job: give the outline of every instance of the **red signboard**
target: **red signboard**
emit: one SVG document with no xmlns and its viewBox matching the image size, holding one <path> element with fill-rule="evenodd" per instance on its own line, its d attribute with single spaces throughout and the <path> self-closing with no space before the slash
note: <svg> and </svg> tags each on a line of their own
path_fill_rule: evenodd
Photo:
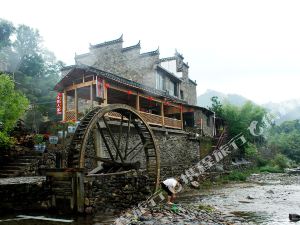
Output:
<svg viewBox="0 0 300 225">
<path fill-rule="evenodd" d="M 62 93 L 58 93 L 56 99 L 56 110 L 58 115 L 61 115 L 62 113 Z"/>
</svg>

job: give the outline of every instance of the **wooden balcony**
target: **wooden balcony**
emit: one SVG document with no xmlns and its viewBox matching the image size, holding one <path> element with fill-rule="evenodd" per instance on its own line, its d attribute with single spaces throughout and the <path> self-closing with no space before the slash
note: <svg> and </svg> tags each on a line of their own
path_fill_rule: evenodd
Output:
<svg viewBox="0 0 300 225">
<path fill-rule="evenodd" d="M 163 117 L 158 115 L 148 113 L 144 112 L 140 112 L 142 111 L 138 112 L 141 114 L 144 120 L 151 125 L 155 125 L 162 126 L 163 124 Z"/>
<path fill-rule="evenodd" d="M 139 112 L 143 118 L 148 124 L 158 126 L 164 126 L 168 128 L 178 129 L 182 129 L 182 121 L 180 120 L 167 117 L 163 117 L 158 115 L 139 111 L 141 112 Z M 66 111 L 65 121 L 70 121 L 75 120 L 75 111 L 73 110 L 68 110 L 70 111 Z M 121 119 L 121 115 L 119 113 L 115 112 L 108 112 L 108 116 L 113 119 Z M 124 120 L 127 120 L 125 117 Z"/>
<path fill-rule="evenodd" d="M 178 129 L 182 129 L 182 122 L 181 120 L 165 117 L 164 118 L 164 123 L 165 127 Z"/>
</svg>

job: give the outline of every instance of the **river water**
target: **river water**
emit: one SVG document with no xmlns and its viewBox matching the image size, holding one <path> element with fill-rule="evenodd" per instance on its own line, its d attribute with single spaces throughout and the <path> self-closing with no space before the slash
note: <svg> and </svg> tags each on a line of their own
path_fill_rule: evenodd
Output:
<svg viewBox="0 0 300 225">
<path fill-rule="evenodd" d="M 195 194 L 191 194 L 183 197 L 183 201 L 200 203 L 206 205 L 211 205 L 229 216 L 242 217 L 250 224 L 276 224 L 281 225 L 300 224 L 300 222 L 290 222 L 289 218 L 289 214 L 300 214 L 300 176 L 283 174 L 257 174 L 251 176 L 247 182 L 230 184 L 221 187 L 217 187 L 202 191 L 202 193 Z"/>
<path fill-rule="evenodd" d="M 290 222 L 288 217 L 290 213 L 295 214 L 300 214 L 300 176 L 283 174 L 257 174 L 251 176 L 247 182 L 239 183 L 232 183 L 219 187 L 215 187 L 199 191 L 195 190 L 180 194 L 178 201 L 183 204 L 197 204 L 210 205 L 224 213 L 229 218 L 242 218 L 246 220 L 248 224 L 256 224 L 293 225 L 300 224 L 300 222 Z M 114 220 L 115 215 L 103 215 L 100 213 L 93 218 L 89 217 L 85 218 L 82 217 L 78 218 L 66 217 L 62 215 L 36 214 L 32 213 L 29 215 L 65 219 L 73 219 L 74 221 L 70 223 L 54 222 L 28 219 L 24 220 L 3 221 L 9 219 L 16 219 L 16 215 L 9 215 L 0 218 L 0 225 L 4 224 L 11 225 L 61 225 L 65 224 L 78 225 L 91 225 L 112 224 Z"/>
</svg>

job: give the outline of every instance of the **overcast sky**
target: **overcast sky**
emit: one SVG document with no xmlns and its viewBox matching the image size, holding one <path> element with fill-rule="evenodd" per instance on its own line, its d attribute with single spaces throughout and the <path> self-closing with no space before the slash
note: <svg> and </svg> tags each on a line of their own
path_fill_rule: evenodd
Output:
<svg viewBox="0 0 300 225">
<path fill-rule="evenodd" d="M 44 44 L 49 50 L 54 52 L 57 58 L 68 64 L 74 64 L 74 55 L 88 52 L 89 43 L 94 44 L 118 38 L 123 33 L 124 47 L 132 45 L 141 40 L 142 52 L 154 50 L 159 46 L 161 57 L 173 56 L 176 48 L 183 55 L 190 66 L 190 78 L 198 83 L 198 96 L 208 89 L 212 89 L 226 93 L 235 93 L 240 94 L 258 103 L 263 103 L 271 101 L 278 102 L 289 99 L 300 98 L 299 88 L 300 84 L 300 1 L 252 0 L 246 1 L 240 0 L 234 1 L 222 0 L 218 1 L 208 0 L 183 1 L 151 0 L 146 1 L 114 0 L 86 0 L 82 1 L 70 0 L 25 0 L 1 0 L 1 10 L 0 17 L 18 24 L 22 23 L 38 29 L 44 40 Z"/>
</svg>

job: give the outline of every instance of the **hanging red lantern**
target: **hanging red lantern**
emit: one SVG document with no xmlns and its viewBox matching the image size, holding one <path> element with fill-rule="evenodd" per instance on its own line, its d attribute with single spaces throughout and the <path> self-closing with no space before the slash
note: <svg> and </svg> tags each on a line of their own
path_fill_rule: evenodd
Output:
<svg viewBox="0 0 300 225">
<path fill-rule="evenodd" d="M 129 89 L 127 92 L 128 95 L 131 95 L 132 93 L 131 89 L 130 91 Z"/>
<path fill-rule="evenodd" d="M 149 96 L 146 98 L 150 101 L 153 101 L 154 98 L 150 96 Z"/>
<path fill-rule="evenodd" d="M 109 83 L 105 83 L 105 86 L 107 89 L 110 88 L 110 84 Z"/>
</svg>

